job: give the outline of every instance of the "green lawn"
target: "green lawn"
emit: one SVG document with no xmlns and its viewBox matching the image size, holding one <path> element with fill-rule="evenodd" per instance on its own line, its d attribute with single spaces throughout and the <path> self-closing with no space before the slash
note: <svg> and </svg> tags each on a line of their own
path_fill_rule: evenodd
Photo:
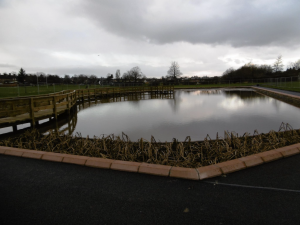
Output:
<svg viewBox="0 0 300 225">
<path fill-rule="evenodd" d="M 62 85 L 58 85 L 38 86 L 40 87 L 34 86 L 30 86 L 10 87 L 1 87 L 0 85 L 0 98 L 10 97 L 27 96 L 32 96 L 36 95 L 47 94 L 61 91 L 66 90 L 71 90 L 84 89 L 88 86 L 86 85 L 69 85 L 66 84 Z M 90 85 L 87 87 L 92 88 L 99 88 L 104 86 L 96 85 Z"/>
<path fill-rule="evenodd" d="M 278 89 L 291 91 L 300 92 L 300 80 L 298 81 L 294 81 L 290 82 L 292 81 L 282 82 L 274 82 L 264 83 L 260 85 L 262 86 L 271 88 L 275 88 Z"/>
<path fill-rule="evenodd" d="M 251 86 L 255 85 L 256 86 L 258 84 L 263 87 L 267 87 L 277 89 L 286 90 L 291 91 L 300 92 L 300 81 L 291 81 L 293 82 L 287 81 L 289 82 L 276 82 L 278 83 L 272 82 L 265 82 L 245 83 L 234 83 L 228 84 L 230 83 L 216 84 L 208 84 L 202 85 L 204 84 L 194 85 L 175 85 L 175 88 L 209 88 L 226 87 L 230 87 L 247 86 Z"/>
<path fill-rule="evenodd" d="M 231 84 L 227 83 L 225 84 L 205 84 L 189 85 L 176 85 L 173 87 L 178 88 L 209 88 L 226 87 L 231 87 L 248 86 L 252 86 L 257 84 L 255 83 L 256 84 L 252 83 L 237 83 Z"/>
<path fill-rule="evenodd" d="M 0 87 L 0 98 L 12 97 L 25 96 L 32 96 L 36 95 L 47 94 L 57 92 L 64 90 L 72 90 L 83 89 L 87 88 L 87 85 L 73 85 L 61 84 L 59 85 L 38 86 L 14 87 Z M 276 82 L 278 83 L 273 82 L 267 83 L 269 82 L 263 83 L 258 82 L 254 83 L 229 83 L 231 82 L 220 84 L 209 84 L 187 85 L 175 85 L 174 88 L 208 88 L 227 87 L 250 86 L 259 84 L 260 86 L 280 89 L 285 90 L 300 92 L 300 81 L 294 81 L 292 82 Z M 88 85 L 88 88 L 105 88 L 105 86 L 95 85 Z"/>
</svg>

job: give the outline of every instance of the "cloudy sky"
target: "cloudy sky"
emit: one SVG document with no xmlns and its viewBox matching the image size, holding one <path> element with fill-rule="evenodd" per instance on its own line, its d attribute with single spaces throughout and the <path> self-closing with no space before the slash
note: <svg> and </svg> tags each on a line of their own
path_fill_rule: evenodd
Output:
<svg viewBox="0 0 300 225">
<path fill-rule="evenodd" d="M 92 74 L 101 77 L 120 69 L 122 74 L 133 67 L 138 65 L 147 77 L 158 77 L 165 76 L 172 61 L 177 61 L 184 76 L 220 76 L 229 67 L 237 68 L 251 61 L 256 64 L 272 64 L 278 55 L 282 55 L 285 66 L 300 58 L 300 0 L 294 0 L 163 0 L 10 0 L 0 0 L 0 73 L 17 71 L 22 67 L 29 73 L 42 72 L 61 75 L 68 74 Z"/>
</svg>

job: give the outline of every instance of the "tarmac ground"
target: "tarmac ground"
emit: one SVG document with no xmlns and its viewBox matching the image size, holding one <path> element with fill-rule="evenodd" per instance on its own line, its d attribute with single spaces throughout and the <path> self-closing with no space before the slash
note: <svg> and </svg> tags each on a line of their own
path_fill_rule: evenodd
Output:
<svg viewBox="0 0 300 225">
<path fill-rule="evenodd" d="M 300 224 L 300 169 L 299 165 L 300 155 L 293 156 L 223 176 L 201 181 L 186 180 L 142 174 L 100 169 L 69 164 L 3 155 L 0 155 L 0 194 L 1 224 Z"/>
</svg>

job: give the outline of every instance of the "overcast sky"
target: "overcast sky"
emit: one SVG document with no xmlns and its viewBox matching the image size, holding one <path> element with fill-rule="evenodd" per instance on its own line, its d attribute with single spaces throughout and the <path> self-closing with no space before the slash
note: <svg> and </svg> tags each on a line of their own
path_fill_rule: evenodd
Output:
<svg viewBox="0 0 300 225">
<path fill-rule="evenodd" d="M 0 0 L 0 73 L 18 72 L 21 66 L 29 73 L 42 72 L 61 75 L 68 74 L 93 74 L 99 77 L 121 70 L 121 74 L 138 65 L 147 77 L 158 77 L 165 76 L 172 61 L 177 61 L 184 76 L 220 76 L 229 67 L 237 68 L 251 61 L 256 64 L 272 64 L 278 55 L 282 55 L 285 66 L 300 58 L 300 0 L 204 0 L 56 0 Z"/>
</svg>

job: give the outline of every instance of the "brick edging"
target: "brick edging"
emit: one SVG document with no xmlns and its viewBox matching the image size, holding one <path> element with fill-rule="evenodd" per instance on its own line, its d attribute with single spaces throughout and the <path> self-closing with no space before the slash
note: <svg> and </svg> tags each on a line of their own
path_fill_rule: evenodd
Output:
<svg viewBox="0 0 300 225">
<path fill-rule="evenodd" d="M 282 158 L 291 156 L 300 153 L 300 143 L 292 145 L 260 153 L 232 160 L 212 165 L 196 168 L 191 168 L 175 167 L 163 165 L 135 162 L 108 159 L 74 155 L 41 151 L 0 146 L 0 154 L 23 157 L 58 162 L 68 163 L 98 168 L 118 170 L 122 171 L 143 173 L 148 174 L 162 176 L 167 176 L 186 179 L 197 180 L 201 180 L 214 177 L 248 168 L 272 161 Z"/>
</svg>

